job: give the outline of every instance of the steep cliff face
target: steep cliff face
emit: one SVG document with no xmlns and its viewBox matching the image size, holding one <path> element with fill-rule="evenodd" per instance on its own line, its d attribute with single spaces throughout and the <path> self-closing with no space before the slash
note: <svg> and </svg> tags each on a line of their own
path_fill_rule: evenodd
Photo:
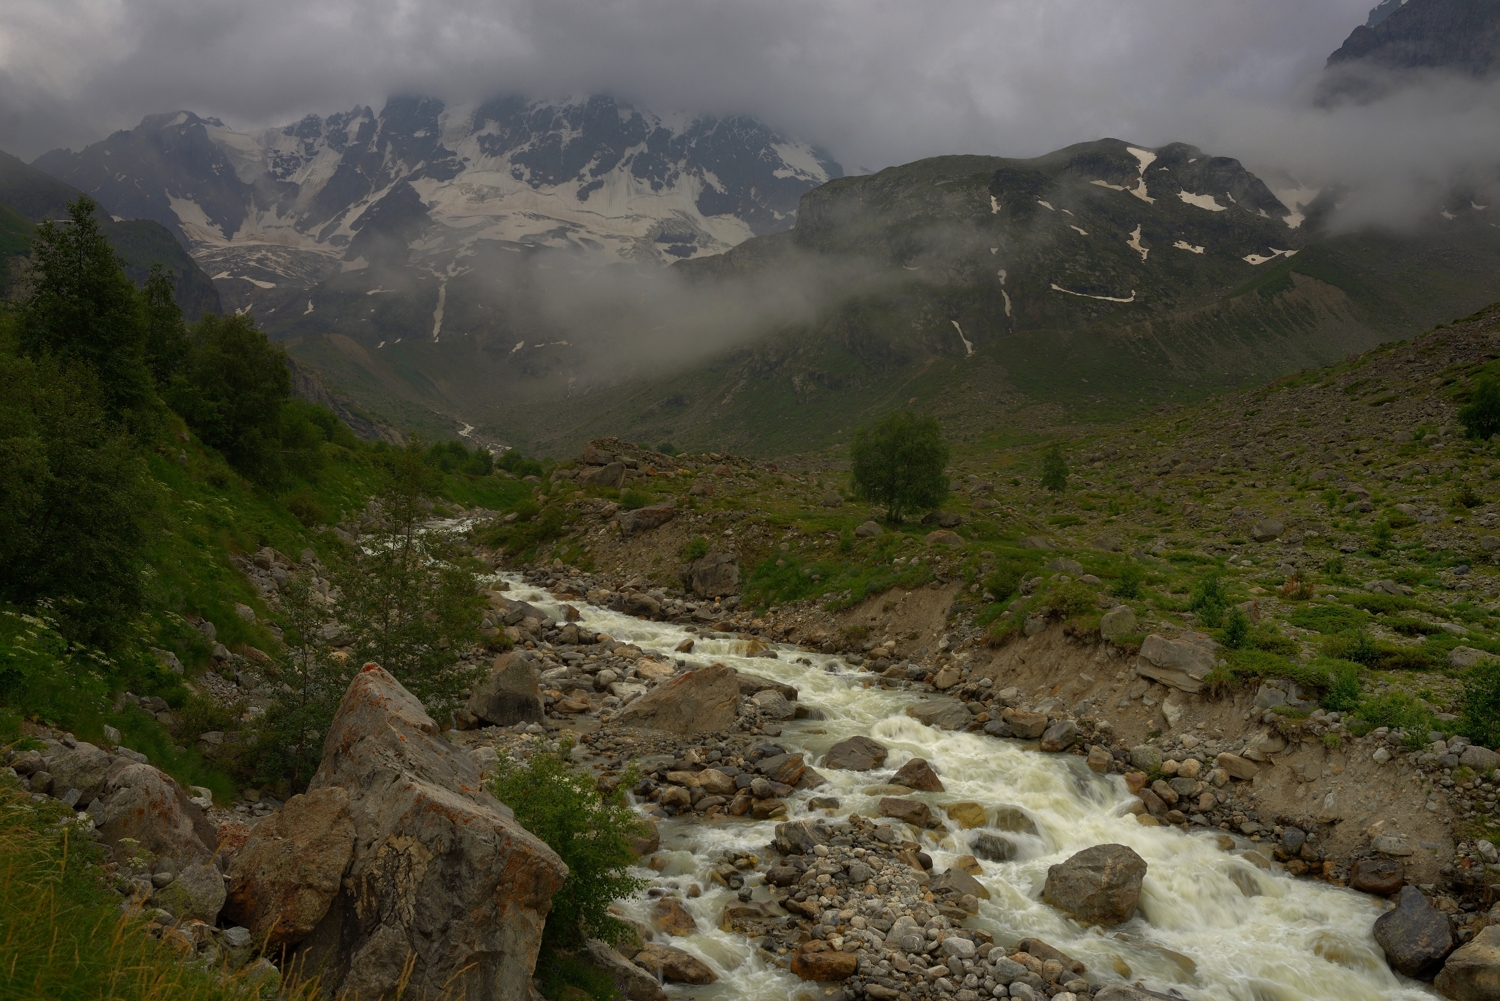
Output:
<svg viewBox="0 0 1500 1001">
<path fill-rule="evenodd" d="M 1329 68 L 1357 63 L 1396 69 L 1440 68 L 1476 75 L 1486 75 L 1495 68 L 1500 52 L 1500 0 L 1387 0 L 1372 11 L 1368 24 L 1356 27 L 1340 48 L 1328 57 Z"/>
</svg>

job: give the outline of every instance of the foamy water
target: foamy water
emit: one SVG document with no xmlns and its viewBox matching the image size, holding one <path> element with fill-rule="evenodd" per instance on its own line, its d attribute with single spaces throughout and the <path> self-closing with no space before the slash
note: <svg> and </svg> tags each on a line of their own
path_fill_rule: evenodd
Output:
<svg viewBox="0 0 1500 1001">
<path fill-rule="evenodd" d="M 983 862 L 981 881 L 992 894 L 969 924 L 991 931 L 1000 945 L 1036 936 L 1087 964 L 1091 980 L 1144 983 L 1154 990 L 1174 989 L 1192 1001 L 1384 1001 L 1435 998 L 1435 992 L 1390 972 L 1371 931 L 1382 904 L 1364 894 L 1261 869 L 1218 844 L 1218 831 L 1187 835 L 1173 828 L 1144 827 L 1123 810 L 1133 801 L 1121 777 L 1096 775 L 1077 757 L 1024 750 L 1014 742 L 926 727 L 903 714 L 919 694 L 863 687 L 871 675 L 853 670 L 839 658 L 778 645 L 779 659 L 745 657 L 746 643 L 730 639 L 703 639 L 673 624 L 645 621 L 574 601 L 589 629 L 696 664 L 718 663 L 794 685 L 803 704 L 823 710 L 827 720 L 788 722 L 776 743 L 804 752 L 830 783 L 815 793 L 839 797 L 838 818 L 852 812 L 875 817 L 878 795 L 866 794 L 912 757 L 926 758 L 942 778 L 945 793 L 911 793 L 945 819 L 941 804 L 976 801 L 992 815 L 999 806 L 1019 807 L 1033 820 L 1039 836 L 1017 838 L 1018 857 L 1007 863 Z M 709 863 L 726 848 L 767 858 L 776 822 L 696 822 L 667 819 L 661 825 L 664 871 L 640 871 L 658 885 L 698 883 L 704 896 L 682 901 L 698 921 L 699 933 L 669 941 L 708 963 L 721 978 L 712 987 L 668 988 L 694 997 L 741 1001 L 784 1001 L 814 988 L 762 959 L 746 938 L 717 929 L 720 912 L 736 895 L 708 880 Z M 1108 930 L 1086 929 L 1039 900 L 1048 867 L 1102 842 L 1129 845 L 1148 863 L 1138 914 L 1131 921 Z M 891 749 L 883 769 L 861 774 L 820 767 L 822 755 L 832 743 L 856 734 L 872 736 Z M 948 828 L 919 835 L 938 872 L 969 851 L 966 833 L 947 820 Z M 508 574 L 515 597 L 561 616 L 559 601 Z M 808 792 L 787 798 L 789 817 L 828 818 L 827 812 L 807 808 Z M 623 901 L 629 915 L 649 924 L 649 899 Z M 670 654 L 689 635 L 696 639 L 693 654 Z M 755 899 L 768 899 L 764 885 L 755 887 Z"/>
</svg>

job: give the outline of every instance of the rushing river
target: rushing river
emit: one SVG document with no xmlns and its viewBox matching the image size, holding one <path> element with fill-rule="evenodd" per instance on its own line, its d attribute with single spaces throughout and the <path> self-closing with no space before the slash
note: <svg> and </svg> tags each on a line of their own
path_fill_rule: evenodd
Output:
<svg viewBox="0 0 1500 1001">
<path fill-rule="evenodd" d="M 780 659 L 746 658 L 740 640 L 697 638 L 689 664 L 718 662 L 796 686 L 803 703 L 823 710 L 825 721 L 788 721 L 777 743 L 806 753 L 815 768 L 830 744 L 853 735 L 869 735 L 891 749 L 883 770 L 861 773 L 819 769 L 830 783 L 816 794 L 838 796 L 843 814 L 876 815 L 877 795 L 865 794 L 912 757 L 925 757 L 942 777 L 945 793 L 912 793 L 944 816 L 938 804 L 969 799 L 987 807 L 1021 806 L 1035 822 L 1041 837 L 1026 839 L 1016 861 L 984 864 L 981 881 L 992 894 L 971 922 L 992 932 L 999 944 L 1034 935 L 1086 963 L 1092 976 L 1117 980 L 1116 969 L 1156 990 L 1174 989 L 1193 1001 L 1383 1001 L 1435 998 L 1433 991 L 1391 973 L 1370 930 L 1382 907 L 1375 897 L 1263 870 L 1220 846 L 1217 831 L 1187 835 L 1174 828 L 1141 826 L 1125 809 L 1133 799 L 1120 776 L 1097 776 L 1079 757 L 1026 750 L 1013 742 L 928 728 L 903 714 L 915 692 L 863 687 L 868 677 L 835 657 L 779 646 Z M 710 987 L 669 988 L 669 993 L 730 1001 L 779 1001 L 822 992 L 762 959 L 744 936 L 718 930 L 719 913 L 735 895 L 706 878 L 711 858 L 729 847 L 765 856 L 776 822 L 731 821 L 713 824 L 666 820 L 661 826 L 665 871 L 641 873 L 657 882 L 699 883 L 704 896 L 683 901 L 699 922 L 699 933 L 670 941 L 708 963 L 721 979 Z M 1048 867 L 1101 842 L 1128 845 L 1149 863 L 1137 917 L 1108 931 L 1086 930 L 1039 900 Z M 587 627 L 666 655 L 690 634 L 678 625 L 645 621 L 575 601 Z M 948 829 L 921 835 L 937 873 L 969 849 L 950 820 Z M 513 575 L 507 575 L 514 596 L 562 617 L 558 600 Z M 828 815 L 807 809 L 808 792 L 788 798 L 789 817 Z M 631 916 L 649 923 L 649 902 L 644 896 L 625 903 Z"/>
</svg>

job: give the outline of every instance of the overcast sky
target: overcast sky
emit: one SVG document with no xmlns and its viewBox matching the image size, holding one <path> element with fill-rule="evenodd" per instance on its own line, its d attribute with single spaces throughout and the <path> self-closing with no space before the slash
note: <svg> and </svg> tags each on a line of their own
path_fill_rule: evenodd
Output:
<svg viewBox="0 0 1500 1001">
<path fill-rule="evenodd" d="M 789 133 L 822 145 L 851 168 L 874 168 L 945 152 L 1035 155 L 1069 143 L 1109 135 L 1153 145 L 1175 140 L 1219 146 L 1235 129 L 1231 116 L 1298 102 L 1328 55 L 1366 15 L 1374 0 L 733 0 L 6 0 L 0 4 L 0 148 L 30 159 L 53 146 L 81 147 L 154 112 L 187 109 L 242 127 L 283 124 L 310 111 L 323 114 L 408 91 L 468 102 L 506 91 L 546 95 L 606 91 L 644 107 L 714 113 L 748 112 Z"/>
</svg>

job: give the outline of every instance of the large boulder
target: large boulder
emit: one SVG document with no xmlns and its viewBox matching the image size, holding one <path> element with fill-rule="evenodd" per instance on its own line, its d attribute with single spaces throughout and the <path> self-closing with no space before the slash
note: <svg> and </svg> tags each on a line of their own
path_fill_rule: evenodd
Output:
<svg viewBox="0 0 1500 1001">
<path fill-rule="evenodd" d="M 888 748 L 871 738 L 857 735 L 838 742 L 831 746 L 826 753 L 823 764 L 827 768 L 834 768 L 855 771 L 868 771 L 881 766 L 888 756 Z"/>
<path fill-rule="evenodd" d="M 485 790 L 475 763 L 444 741 L 419 701 L 378 665 L 367 664 L 351 684 L 332 722 L 310 792 L 338 787 L 346 791 L 355 834 L 352 860 L 325 916 L 296 950 L 295 960 L 309 970 L 319 970 L 326 993 L 375 998 L 390 996 L 404 979 L 412 996 L 460 993 L 469 1001 L 503 1001 L 526 997 L 552 898 L 568 869 L 550 848 L 515 822 L 510 811 Z"/>
<path fill-rule="evenodd" d="M 89 804 L 88 810 L 103 841 L 113 846 L 123 839 L 132 839 L 144 850 L 156 855 L 161 863 L 170 858 L 180 866 L 210 861 L 218 843 L 217 832 L 200 807 L 174 779 L 150 765 L 119 758 L 111 768 L 97 798 Z"/>
<path fill-rule="evenodd" d="M 1402 888 L 1396 899 L 1396 908 L 1381 915 L 1374 923 L 1374 936 L 1384 951 L 1389 965 L 1398 972 L 1410 977 L 1420 977 L 1437 969 L 1453 948 L 1452 934 L 1447 916 L 1433 906 L 1418 888 L 1408 885 Z"/>
<path fill-rule="evenodd" d="M 895 819 L 921 829 L 928 827 L 932 820 L 930 808 L 926 804 L 919 801 L 895 797 L 885 797 L 879 800 L 877 808 L 879 816 Z"/>
<path fill-rule="evenodd" d="M 327 786 L 290 798 L 281 810 L 261 820 L 232 862 L 226 916 L 249 930 L 258 942 L 270 947 L 295 944 L 310 934 L 326 914 L 353 856 L 355 836 L 348 791 L 339 786 Z"/>
<path fill-rule="evenodd" d="M 1390 896 L 1399 890 L 1405 883 L 1404 865 L 1393 858 L 1376 857 L 1357 860 L 1350 869 L 1349 884 L 1351 888 L 1364 892 L 1382 896 Z"/>
<path fill-rule="evenodd" d="M 715 550 L 691 563 L 687 572 L 688 584 L 696 595 L 707 598 L 728 596 L 737 592 L 739 583 L 738 557 L 735 552 Z"/>
<path fill-rule="evenodd" d="M 1170 639 L 1157 634 L 1150 634 L 1142 644 L 1136 670 L 1142 676 L 1189 693 L 1197 693 L 1202 689 L 1204 680 L 1215 666 L 1215 642 L 1205 635 L 1188 632 L 1177 638 Z"/>
<path fill-rule="evenodd" d="M 542 722 L 544 718 L 542 701 L 538 681 L 530 662 L 511 651 L 496 658 L 489 676 L 474 689 L 466 706 L 467 710 L 484 723 L 499 726 L 511 726 L 519 723 Z"/>
<path fill-rule="evenodd" d="M 1435 979 L 1434 986 L 1446 997 L 1459 1001 L 1500 1001 L 1500 925 L 1490 925 L 1481 930 L 1473 939 L 1452 953 Z"/>
<path fill-rule="evenodd" d="M 168 911 L 181 921 L 197 920 L 213 925 L 225 902 L 226 892 L 221 871 L 211 862 L 204 861 L 191 864 L 180 869 L 171 882 L 154 890 L 150 898 L 150 904 Z"/>
<path fill-rule="evenodd" d="M 1133 610 L 1127 605 L 1122 604 L 1105 613 L 1101 618 L 1099 627 L 1102 638 L 1113 639 L 1134 632 L 1137 625 L 1137 618 Z"/>
<path fill-rule="evenodd" d="M 676 515 L 675 500 L 647 506 L 634 510 L 622 512 L 619 516 L 619 521 L 622 531 L 626 534 L 634 534 L 659 527 L 672 519 Z"/>
<path fill-rule="evenodd" d="M 704 985 L 715 982 L 716 976 L 708 966 L 684 950 L 647 942 L 633 958 L 637 965 L 668 982 Z"/>
<path fill-rule="evenodd" d="M 858 968 L 858 957 L 853 953 L 825 950 L 813 952 L 798 951 L 794 956 L 791 965 L 791 971 L 803 980 L 826 982 L 842 981 L 853 975 Z"/>
<path fill-rule="evenodd" d="M 945 697 L 940 697 L 921 701 L 908 706 L 905 711 L 908 716 L 926 725 L 945 730 L 963 730 L 973 718 L 963 703 L 956 699 Z"/>
<path fill-rule="evenodd" d="M 734 723 L 740 696 L 737 672 L 721 664 L 713 664 L 678 676 L 628 704 L 615 718 L 617 723 L 677 733 L 702 733 L 728 730 Z"/>
<path fill-rule="evenodd" d="M 1467 767 L 1477 772 L 1487 774 L 1500 767 L 1500 754 L 1494 751 L 1478 745 L 1472 745 L 1464 749 L 1459 758 L 1460 765 Z"/>
<path fill-rule="evenodd" d="M 1068 913 L 1084 925 L 1113 925 L 1129 920 L 1135 913 L 1147 864 L 1136 852 L 1124 845 L 1106 844 L 1088 848 L 1049 868 L 1043 892 L 1045 902 Z"/>
<path fill-rule="evenodd" d="M 739 694 L 744 697 L 752 697 L 766 690 L 774 690 L 780 693 L 785 700 L 796 701 L 799 695 L 798 691 L 794 686 L 768 678 L 738 670 L 737 675 Z"/>
<path fill-rule="evenodd" d="M 623 485 L 626 473 L 626 466 L 621 462 L 611 461 L 604 465 L 580 473 L 578 479 L 579 485 L 612 488 L 618 488 Z"/>
<path fill-rule="evenodd" d="M 927 761 L 921 758 L 912 758 L 897 770 L 892 779 L 892 783 L 916 790 L 935 792 L 945 791 L 940 779 Z"/>
</svg>

